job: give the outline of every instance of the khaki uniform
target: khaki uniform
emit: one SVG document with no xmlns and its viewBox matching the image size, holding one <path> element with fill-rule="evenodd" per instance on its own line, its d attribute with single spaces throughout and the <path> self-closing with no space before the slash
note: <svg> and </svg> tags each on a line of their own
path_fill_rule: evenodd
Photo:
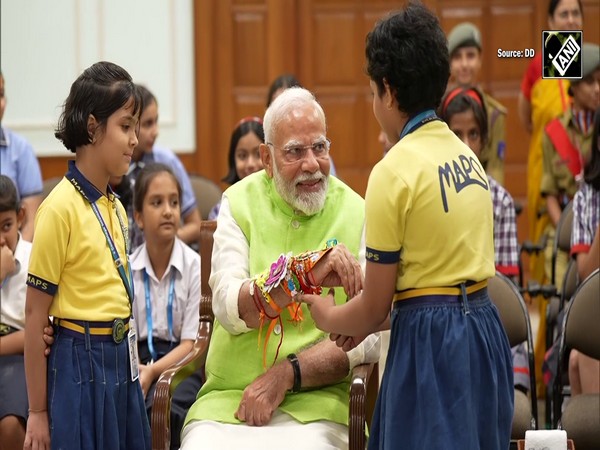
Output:
<svg viewBox="0 0 600 450">
<path fill-rule="evenodd" d="M 578 188 L 578 182 L 575 177 L 561 157 L 545 130 L 542 137 L 543 170 L 541 182 L 541 193 L 544 197 L 548 195 L 565 196 L 559 200 L 564 204 L 573 198 Z M 592 127 L 587 134 L 583 134 L 573 123 L 571 109 L 567 109 L 558 119 L 565 129 L 571 141 L 579 151 L 582 171 L 587 157 L 591 151 L 592 137 Z M 547 245 L 545 251 L 545 272 L 547 279 L 551 279 L 553 245 L 555 237 L 555 226 L 549 222 L 544 231 L 547 236 Z M 556 261 L 555 274 L 555 284 L 560 291 L 562 283 L 568 263 L 568 254 L 559 250 Z"/>
<path fill-rule="evenodd" d="M 557 151 L 545 131 L 542 138 L 543 171 L 541 182 L 541 191 L 542 195 L 565 195 L 568 199 L 572 199 L 578 189 L 578 185 L 577 181 Z M 584 166 L 584 162 L 590 153 L 592 140 L 592 130 L 591 126 L 587 135 L 583 134 L 574 124 L 572 120 L 572 113 L 569 108 L 566 112 L 559 116 L 559 120 L 565 129 L 571 141 L 580 152 L 580 158 L 582 171 Z"/>
<path fill-rule="evenodd" d="M 489 175 L 502 185 L 504 185 L 504 168 L 505 150 L 506 144 L 505 139 L 505 124 L 507 109 L 503 105 L 488 94 L 483 92 L 484 101 L 488 118 L 488 140 L 485 146 L 482 150 L 480 160 L 487 174 Z"/>
</svg>

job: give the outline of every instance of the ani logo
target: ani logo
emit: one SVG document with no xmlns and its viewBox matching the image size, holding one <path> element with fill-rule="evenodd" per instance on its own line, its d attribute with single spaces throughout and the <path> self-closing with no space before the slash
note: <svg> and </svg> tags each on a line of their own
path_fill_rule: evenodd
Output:
<svg viewBox="0 0 600 450">
<path fill-rule="evenodd" d="M 581 46 L 582 44 L 582 31 L 542 31 L 543 55 L 543 69 L 542 78 L 549 78 L 553 79 L 557 78 L 580 79 L 582 75 Z"/>
</svg>

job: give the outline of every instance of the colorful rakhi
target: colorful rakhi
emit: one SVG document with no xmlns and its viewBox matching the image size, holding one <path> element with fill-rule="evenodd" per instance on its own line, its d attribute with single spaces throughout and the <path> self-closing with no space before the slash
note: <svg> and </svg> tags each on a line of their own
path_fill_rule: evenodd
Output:
<svg viewBox="0 0 600 450">
<path fill-rule="evenodd" d="M 298 325 L 304 320 L 300 303 L 294 301 L 295 296 L 304 293 L 321 295 L 322 287 L 314 283 L 314 278 L 309 280 L 310 272 L 319 261 L 338 243 L 336 239 L 330 239 L 322 250 L 304 252 L 296 256 L 291 256 L 291 252 L 287 254 L 282 254 L 272 263 L 268 269 L 255 276 L 250 282 L 250 293 L 253 299 L 259 315 L 259 323 L 258 345 L 260 346 L 264 321 L 269 318 L 270 323 L 265 336 L 263 351 L 263 366 L 266 370 L 266 351 L 269 338 L 278 322 L 281 328 L 281 335 L 273 363 L 276 361 L 283 341 L 284 329 L 281 314 L 282 310 L 276 303 L 270 294 L 272 290 L 280 286 L 290 298 L 290 302 L 286 307 L 290 314 L 292 325 Z M 274 311 L 276 315 L 269 315 L 263 306 L 258 290 L 262 295 L 266 302 Z"/>
</svg>

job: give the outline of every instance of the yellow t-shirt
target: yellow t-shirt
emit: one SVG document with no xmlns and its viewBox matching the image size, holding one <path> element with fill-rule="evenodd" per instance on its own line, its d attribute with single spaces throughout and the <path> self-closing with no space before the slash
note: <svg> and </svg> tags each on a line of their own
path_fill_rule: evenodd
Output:
<svg viewBox="0 0 600 450">
<path fill-rule="evenodd" d="M 69 166 L 69 171 L 44 201 L 38 210 L 35 221 L 35 235 L 29 265 L 28 285 L 53 296 L 49 314 L 59 318 L 94 321 L 109 321 L 130 316 L 130 305 L 126 290 L 117 270 L 103 231 L 89 201 L 80 194 L 70 179 L 74 180 L 80 188 L 97 206 L 116 247 L 127 274 L 128 273 L 125 240 L 116 212 L 118 207 L 127 234 L 127 219 L 125 209 L 112 192 L 109 198 L 101 195 L 71 162 Z"/>
<path fill-rule="evenodd" d="M 452 286 L 467 281 L 482 281 L 494 276 L 493 214 L 491 198 L 486 174 L 474 153 L 455 136 L 442 121 L 435 121 L 426 124 L 401 139 L 374 168 L 370 176 L 366 196 L 366 233 L 367 261 L 383 263 L 399 263 L 396 290 L 402 291 L 407 289 Z"/>
</svg>

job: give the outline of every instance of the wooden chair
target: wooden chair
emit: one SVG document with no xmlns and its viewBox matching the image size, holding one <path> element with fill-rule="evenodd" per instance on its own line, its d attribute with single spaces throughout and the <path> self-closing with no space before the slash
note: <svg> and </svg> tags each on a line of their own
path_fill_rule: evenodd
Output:
<svg viewBox="0 0 600 450">
<path fill-rule="evenodd" d="M 514 412 L 511 436 L 513 443 L 524 436 L 526 430 L 531 429 L 536 430 L 538 417 L 534 360 L 533 337 L 530 322 L 525 303 L 516 285 L 505 276 L 497 272 L 495 276 L 489 280 L 488 285 L 489 296 L 498 309 L 500 318 L 507 334 L 511 347 L 526 342 L 528 357 L 528 364 L 530 375 L 530 395 L 529 399 L 522 391 L 515 389 Z"/>
<path fill-rule="evenodd" d="M 201 226 L 200 246 L 201 264 L 201 292 L 199 326 L 196 338 L 191 352 L 178 363 L 170 368 L 161 375 L 156 385 L 151 421 L 152 439 L 152 450 L 168 450 L 170 446 L 171 427 L 170 422 L 170 413 L 172 394 L 181 381 L 197 370 L 203 370 L 205 363 L 213 327 L 212 292 L 208 282 L 210 275 L 210 271 L 213 242 L 213 234 L 216 228 L 216 221 L 202 221 Z M 370 422 L 378 390 L 378 372 L 376 364 L 362 364 L 353 369 L 350 387 L 349 410 L 349 450 L 364 450 L 366 445 L 366 427 Z"/>
</svg>

